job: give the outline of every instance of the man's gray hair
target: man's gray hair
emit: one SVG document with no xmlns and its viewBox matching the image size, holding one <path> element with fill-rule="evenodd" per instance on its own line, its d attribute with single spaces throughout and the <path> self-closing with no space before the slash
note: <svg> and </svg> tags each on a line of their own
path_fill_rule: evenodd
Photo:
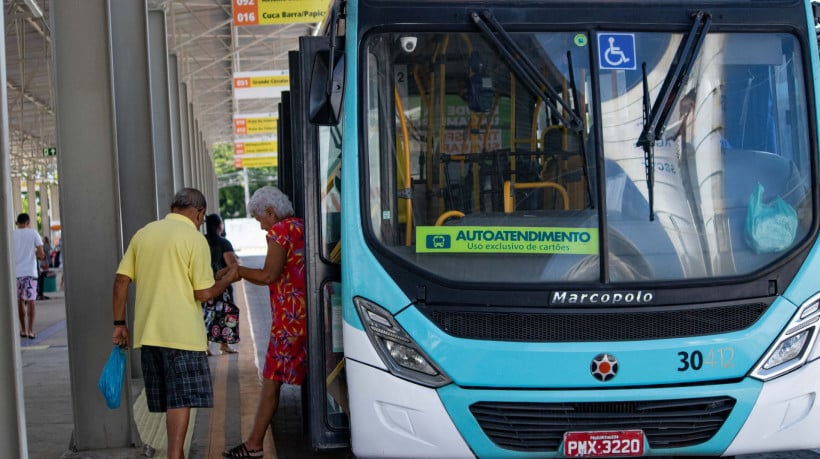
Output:
<svg viewBox="0 0 820 459">
<path fill-rule="evenodd" d="M 252 216 L 262 216 L 267 208 L 271 208 L 279 218 L 285 218 L 294 214 L 293 206 L 287 195 L 277 188 L 272 186 L 265 186 L 255 191 L 248 203 L 248 209 Z"/>
<path fill-rule="evenodd" d="M 206 209 L 207 205 L 205 197 L 199 190 L 192 188 L 184 188 L 176 193 L 170 207 L 172 211 L 177 210 L 181 210 L 189 208 Z"/>
</svg>

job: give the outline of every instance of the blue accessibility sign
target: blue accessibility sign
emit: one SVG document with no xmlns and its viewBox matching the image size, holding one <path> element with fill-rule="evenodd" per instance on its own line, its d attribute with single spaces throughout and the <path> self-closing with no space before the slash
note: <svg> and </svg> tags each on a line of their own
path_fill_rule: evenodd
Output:
<svg viewBox="0 0 820 459">
<path fill-rule="evenodd" d="M 603 70 L 636 70 L 635 36 L 631 33 L 599 33 L 598 40 L 599 68 Z"/>
</svg>

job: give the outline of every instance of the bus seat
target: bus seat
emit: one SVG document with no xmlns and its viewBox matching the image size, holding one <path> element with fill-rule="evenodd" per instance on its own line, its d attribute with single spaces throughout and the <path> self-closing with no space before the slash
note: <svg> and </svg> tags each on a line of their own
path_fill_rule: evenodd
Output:
<svg viewBox="0 0 820 459">
<path fill-rule="evenodd" d="M 583 171 L 583 160 L 581 156 L 581 143 L 580 134 L 561 126 L 551 126 L 544 131 L 541 142 L 547 160 L 542 171 L 541 179 L 545 181 L 554 181 L 560 183 L 570 193 L 570 208 L 575 209 L 583 208 L 585 204 L 586 186 Z M 554 192 L 545 191 L 545 199 L 555 199 Z"/>
</svg>

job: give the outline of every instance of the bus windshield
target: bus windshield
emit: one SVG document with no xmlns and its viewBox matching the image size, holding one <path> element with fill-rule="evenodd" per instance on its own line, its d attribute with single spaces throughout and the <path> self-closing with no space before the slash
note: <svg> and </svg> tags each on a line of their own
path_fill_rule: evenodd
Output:
<svg viewBox="0 0 820 459">
<path fill-rule="evenodd" d="M 491 283 L 607 282 L 611 283 L 720 278 L 751 274 L 781 260 L 807 236 L 812 220 L 807 95 L 799 40 L 789 33 L 708 33 L 681 84 L 667 102 L 674 105 L 659 137 L 655 137 L 650 162 L 637 141 L 644 127 L 646 109 L 655 103 L 686 34 L 681 32 L 627 32 L 585 31 L 484 33 L 476 32 L 375 33 L 365 39 L 366 110 L 362 110 L 367 179 L 362 186 L 372 242 L 381 250 L 435 276 L 452 281 Z M 493 42 L 493 35 L 509 37 L 509 43 Z"/>
</svg>

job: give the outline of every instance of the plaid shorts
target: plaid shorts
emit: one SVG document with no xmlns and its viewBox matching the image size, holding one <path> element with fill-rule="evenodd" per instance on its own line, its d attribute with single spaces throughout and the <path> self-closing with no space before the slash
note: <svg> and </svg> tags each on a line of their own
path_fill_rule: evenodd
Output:
<svg viewBox="0 0 820 459">
<path fill-rule="evenodd" d="M 210 371 L 206 354 L 202 351 L 192 351 L 150 346 L 142 346 L 141 351 L 141 360 L 147 403 L 150 412 L 164 412 L 168 409 L 191 407 L 213 407 L 213 394 Z"/>
</svg>

